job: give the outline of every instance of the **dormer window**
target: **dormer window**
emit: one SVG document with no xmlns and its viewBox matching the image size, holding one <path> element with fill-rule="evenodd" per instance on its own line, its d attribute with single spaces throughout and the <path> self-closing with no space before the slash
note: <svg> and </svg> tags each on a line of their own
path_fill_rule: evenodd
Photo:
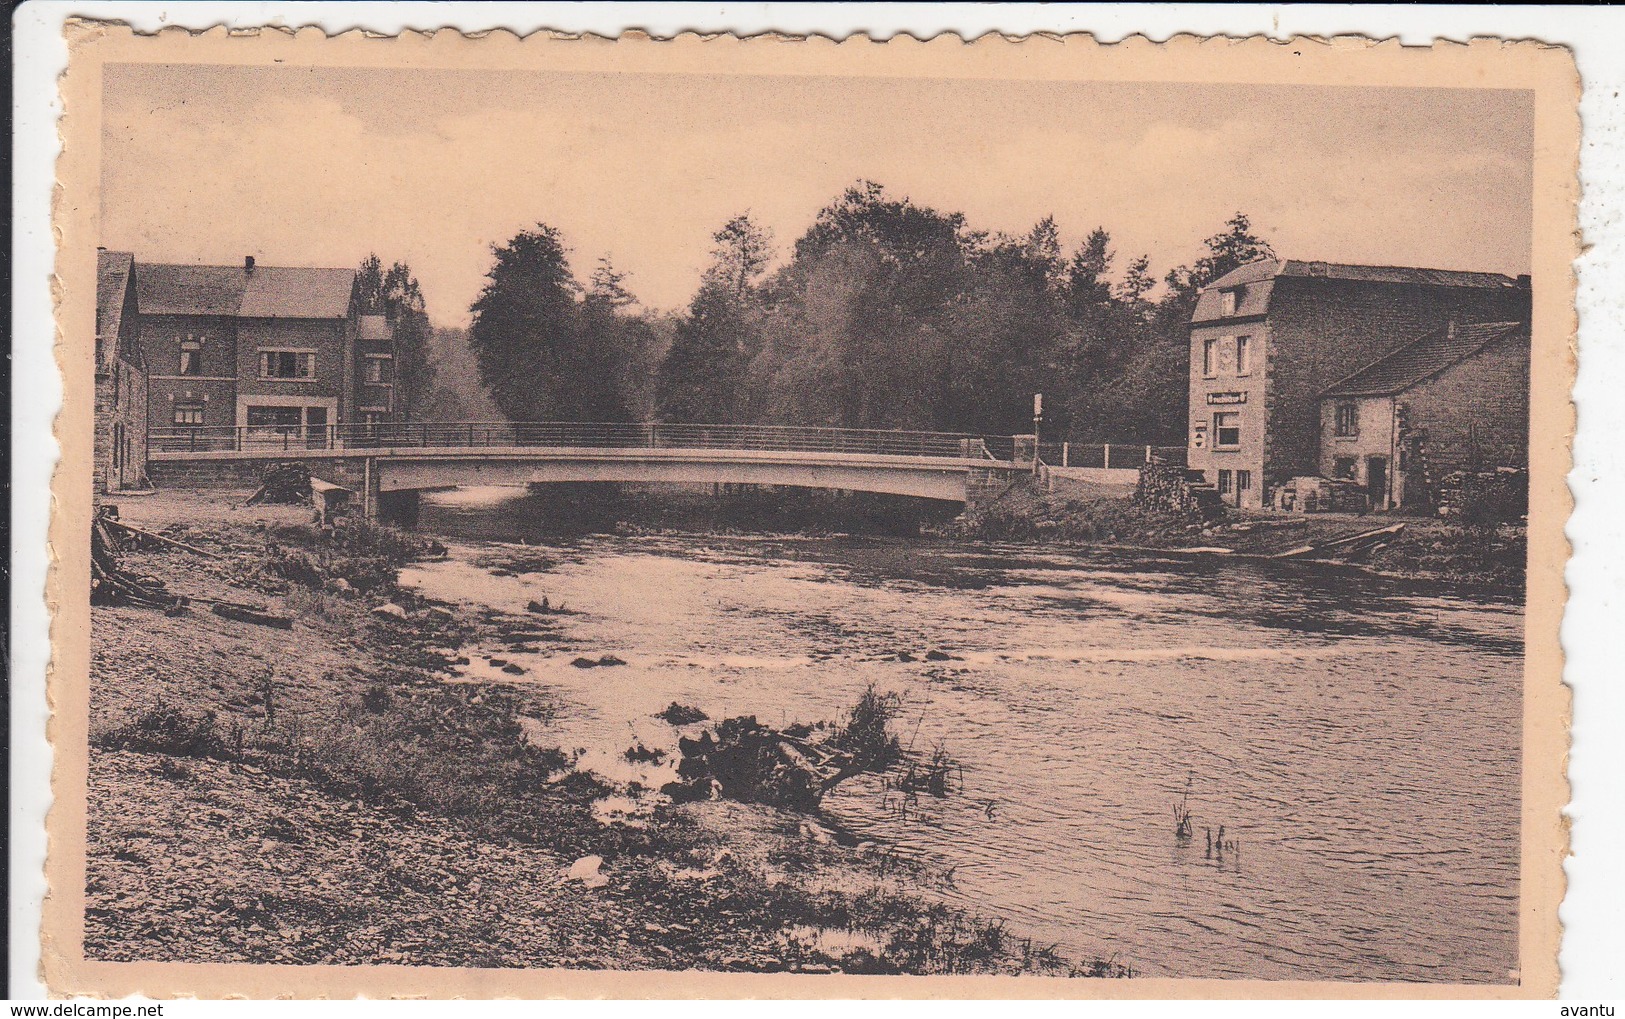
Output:
<svg viewBox="0 0 1625 1019">
<path fill-rule="evenodd" d="M 1222 291 L 1220 295 L 1221 305 L 1221 315 L 1227 317 L 1236 315 L 1238 310 L 1242 293 L 1242 288 L 1230 288 Z"/>
</svg>

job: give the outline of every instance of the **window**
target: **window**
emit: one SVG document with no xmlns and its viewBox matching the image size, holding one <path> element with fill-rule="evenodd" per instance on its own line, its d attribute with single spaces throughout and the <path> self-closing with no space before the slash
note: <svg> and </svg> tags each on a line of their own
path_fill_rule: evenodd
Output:
<svg viewBox="0 0 1625 1019">
<path fill-rule="evenodd" d="M 1339 437 L 1354 437 L 1358 435 L 1358 404 L 1353 401 L 1341 401 L 1335 407 L 1335 435 Z"/>
<path fill-rule="evenodd" d="M 1242 293 L 1242 288 L 1232 288 L 1221 291 L 1221 315 L 1227 317 L 1236 315 Z"/>
<path fill-rule="evenodd" d="M 1235 351 L 1236 373 L 1241 376 L 1250 373 L 1250 336 L 1243 335 L 1235 338 Z"/>
<path fill-rule="evenodd" d="M 1218 471 L 1218 490 L 1221 495 L 1227 495 L 1231 493 L 1233 489 L 1233 472 L 1228 469 L 1222 469 Z"/>
<path fill-rule="evenodd" d="M 392 358 L 388 355 L 366 355 L 363 366 L 363 379 L 364 383 L 379 385 L 392 383 Z"/>
<path fill-rule="evenodd" d="M 310 380 L 315 378 L 315 364 L 316 356 L 314 351 L 276 350 L 260 350 L 260 378 L 272 379 Z"/>
<path fill-rule="evenodd" d="M 1251 488 L 1251 470 L 1237 470 L 1235 473 L 1235 485 L 1238 493 L 1249 491 Z"/>
<path fill-rule="evenodd" d="M 251 406 L 246 410 L 247 425 L 254 429 L 299 429 L 302 424 L 302 409 L 298 407 L 277 407 Z"/>
<path fill-rule="evenodd" d="M 204 421 L 204 407 L 202 403 L 192 402 L 178 402 L 174 405 L 173 414 L 173 425 L 185 427 L 203 426 Z"/>
<path fill-rule="evenodd" d="M 1203 372 L 1205 376 L 1211 376 L 1215 374 L 1219 341 L 1215 339 L 1208 339 L 1203 341 Z"/>
<path fill-rule="evenodd" d="M 197 376 L 202 374 L 201 367 L 201 341 L 189 335 L 180 344 L 178 374 L 185 376 Z"/>
<path fill-rule="evenodd" d="M 1357 471 L 1357 457 L 1335 457 L 1333 461 L 1333 476 L 1337 479 L 1352 481 L 1356 479 Z"/>
<path fill-rule="evenodd" d="M 1218 412 L 1213 415 L 1214 444 L 1216 449 L 1235 448 L 1240 447 L 1240 412 Z"/>
</svg>

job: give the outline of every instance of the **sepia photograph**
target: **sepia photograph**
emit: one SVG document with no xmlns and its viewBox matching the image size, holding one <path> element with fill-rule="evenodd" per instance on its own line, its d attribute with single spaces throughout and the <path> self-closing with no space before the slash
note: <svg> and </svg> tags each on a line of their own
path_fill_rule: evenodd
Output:
<svg viewBox="0 0 1625 1019">
<path fill-rule="evenodd" d="M 909 995 L 841 977 L 1013 977 L 1021 995 L 1182 994 L 1178 981 L 1535 995 L 1555 988 L 1564 709 L 1557 644 L 1568 461 L 1575 83 L 1567 54 L 1533 45 L 1420 50 L 1230 45 L 913 44 L 823 45 L 779 39 L 670 41 L 132 33 L 80 22 L 66 82 L 62 350 L 78 469 L 58 474 L 61 601 L 84 613 L 56 670 L 58 785 L 47 960 L 64 992 L 352 994 L 366 972 L 498 971 L 589 975 L 634 994 L 767 994 L 709 977 L 797 975 L 797 995 Z"/>
</svg>

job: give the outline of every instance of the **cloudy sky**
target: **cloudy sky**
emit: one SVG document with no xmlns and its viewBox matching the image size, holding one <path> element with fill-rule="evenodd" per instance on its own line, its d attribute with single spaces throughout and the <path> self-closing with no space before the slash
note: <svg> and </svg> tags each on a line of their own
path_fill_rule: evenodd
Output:
<svg viewBox="0 0 1625 1019">
<path fill-rule="evenodd" d="M 463 324 L 490 264 L 490 247 L 539 220 L 563 230 L 583 279 L 600 256 L 609 254 L 647 307 L 680 308 L 694 292 L 717 226 L 745 209 L 773 229 L 781 257 L 822 206 L 860 177 L 925 204 L 966 213 L 975 228 L 1019 233 L 1053 213 L 1069 245 L 1100 224 L 1112 233 L 1121 258 L 1150 254 L 1156 274 L 1197 257 L 1201 241 L 1241 208 L 1285 257 L 1524 273 L 1529 271 L 1533 116 L 1529 93 L 1501 91 L 768 77 L 117 65 L 105 73 L 101 243 L 151 261 L 235 263 L 251 252 L 265 264 L 354 265 L 370 252 L 409 263 L 423 283 L 432 317 L 441 324 Z"/>
</svg>

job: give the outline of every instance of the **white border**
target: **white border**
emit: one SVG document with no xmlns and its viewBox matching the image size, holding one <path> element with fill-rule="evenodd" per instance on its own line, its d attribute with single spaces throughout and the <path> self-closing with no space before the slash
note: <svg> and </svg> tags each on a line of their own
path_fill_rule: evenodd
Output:
<svg viewBox="0 0 1625 1019">
<path fill-rule="evenodd" d="M 52 356 L 50 191 L 58 145 L 56 77 L 66 64 L 60 26 L 69 15 L 125 20 L 139 27 L 320 23 L 331 33 L 358 26 L 384 32 L 444 26 L 612 33 L 633 26 L 664 36 L 685 29 L 871 35 L 1055 31 L 1092 31 L 1105 41 L 1140 32 L 1158 40 L 1176 33 L 1288 36 L 1363 32 L 1417 45 L 1481 35 L 1540 39 L 1573 47 L 1584 79 L 1581 223 L 1588 249 L 1578 263 L 1582 358 L 1575 393 L 1580 415 L 1571 485 L 1579 502 L 1568 530 L 1576 552 L 1567 574 L 1572 591 L 1562 633 L 1575 694 L 1573 840 L 1569 892 L 1561 913 L 1567 929 L 1562 956 L 1564 998 L 1625 998 L 1625 884 L 1618 873 L 1625 856 L 1625 752 L 1613 726 L 1625 716 L 1625 683 L 1613 640 L 1625 608 L 1625 574 L 1618 522 L 1625 518 L 1625 404 L 1613 382 L 1625 376 L 1625 239 L 1618 228 L 1625 191 L 1625 12 L 1605 8 L 1201 5 L 762 4 L 278 3 L 182 3 L 39 0 L 13 10 L 15 67 L 13 274 L 12 762 L 10 976 L 15 997 L 38 997 L 38 932 L 50 754 L 44 739 L 44 674 L 49 644 L 43 593 L 50 475 L 58 451 L 50 430 L 62 393 Z"/>
</svg>

